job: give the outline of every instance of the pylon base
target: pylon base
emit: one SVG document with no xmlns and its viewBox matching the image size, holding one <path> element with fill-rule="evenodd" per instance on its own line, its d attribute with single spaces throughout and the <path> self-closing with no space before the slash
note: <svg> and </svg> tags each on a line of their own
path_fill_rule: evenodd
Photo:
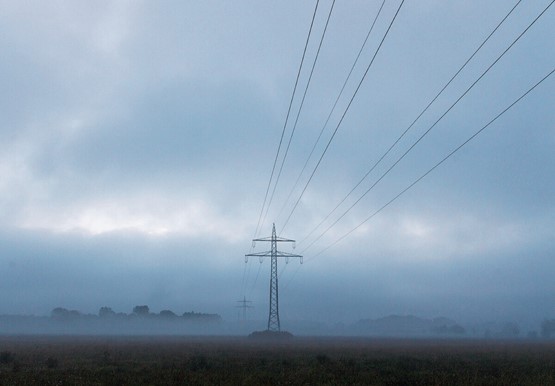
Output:
<svg viewBox="0 0 555 386">
<path fill-rule="evenodd" d="M 288 340 L 294 338 L 294 335 L 287 331 L 275 331 L 265 330 L 263 331 L 258 331 L 252 332 L 249 336 L 249 338 L 259 340 L 273 341 L 277 341 Z"/>
</svg>

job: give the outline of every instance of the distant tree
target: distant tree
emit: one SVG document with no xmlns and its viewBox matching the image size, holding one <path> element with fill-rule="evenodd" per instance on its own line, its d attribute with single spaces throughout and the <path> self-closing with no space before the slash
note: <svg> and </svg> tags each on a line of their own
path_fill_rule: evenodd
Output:
<svg viewBox="0 0 555 386">
<path fill-rule="evenodd" d="M 55 319 L 62 319 L 77 318 L 81 316 L 80 312 L 76 310 L 68 310 L 64 308 L 60 307 L 56 307 L 58 308 L 54 308 L 51 312 L 51 317 Z"/>
<path fill-rule="evenodd" d="M 533 330 L 532 330 L 527 333 L 527 338 L 530 339 L 536 339 L 538 338 L 538 334 L 537 331 Z"/>
<path fill-rule="evenodd" d="M 169 318 L 173 318 L 178 316 L 173 312 L 174 311 L 169 310 L 162 310 L 159 314 L 160 317 Z"/>
<path fill-rule="evenodd" d="M 510 322 L 508 323 L 507 323 L 502 327 L 501 334 L 504 337 L 510 338 L 511 337 L 517 337 L 520 333 L 520 329 L 519 327 L 516 323 Z"/>
<path fill-rule="evenodd" d="M 99 317 L 112 317 L 116 315 L 116 314 L 110 307 L 106 307 L 106 306 L 100 308 L 98 313 Z"/>
<path fill-rule="evenodd" d="M 142 305 L 140 306 L 135 306 L 133 309 L 133 313 L 140 316 L 148 316 L 149 314 L 149 307 L 146 305 Z"/>
<path fill-rule="evenodd" d="M 553 333 L 555 333 L 555 320 L 547 320 L 547 319 L 542 322 L 541 327 L 541 333 L 542 337 L 546 338 L 550 338 Z"/>
<path fill-rule="evenodd" d="M 201 313 L 192 311 L 190 312 L 184 312 L 182 316 L 184 319 L 192 321 L 207 322 L 221 322 L 222 320 L 221 316 L 217 314 L 211 314 Z"/>
<path fill-rule="evenodd" d="M 202 314 L 198 313 L 196 313 L 193 311 L 189 312 L 185 312 L 181 315 L 186 318 L 191 318 L 198 317 Z"/>
<path fill-rule="evenodd" d="M 63 318 L 67 318 L 69 315 L 69 310 L 66 309 L 61 307 L 55 307 L 51 312 L 51 317 L 54 318 L 60 319 Z"/>
</svg>

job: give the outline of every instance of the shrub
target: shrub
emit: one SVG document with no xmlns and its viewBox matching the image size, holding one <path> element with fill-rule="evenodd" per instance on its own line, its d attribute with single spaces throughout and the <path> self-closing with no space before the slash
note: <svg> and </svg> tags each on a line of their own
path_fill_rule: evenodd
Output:
<svg viewBox="0 0 555 386">
<path fill-rule="evenodd" d="M 58 361 L 57 359 L 52 357 L 48 357 L 46 361 L 46 365 L 49 369 L 53 369 L 58 367 Z"/>
<path fill-rule="evenodd" d="M 15 359 L 15 355 L 12 353 L 8 351 L 4 351 L 0 352 L 0 363 L 3 364 L 7 364 L 12 363 Z"/>
</svg>

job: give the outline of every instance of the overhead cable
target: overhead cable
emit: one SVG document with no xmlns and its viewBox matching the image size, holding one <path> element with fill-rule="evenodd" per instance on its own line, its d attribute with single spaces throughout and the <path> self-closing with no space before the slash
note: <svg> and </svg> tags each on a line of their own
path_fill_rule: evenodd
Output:
<svg viewBox="0 0 555 386">
<path fill-rule="evenodd" d="M 499 113 L 485 125 L 477 131 L 460 145 L 453 150 L 431 168 L 415 180 L 385 204 L 361 222 L 355 227 L 313 256 L 309 259 L 307 261 L 311 260 L 320 255 L 347 237 L 390 205 L 419 182 L 427 176 L 446 161 L 457 152 L 480 134 L 493 123 L 524 98 L 537 87 L 547 79 L 555 72 L 555 67 L 551 71 L 507 107 Z"/>
<path fill-rule="evenodd" d="M 253 238 L 256 238 L 260 229 L 262 216 L 265 208 L 271 184 L 275 170 L 283 139 L 289 117 L 292 105 L 296 91 L 307 48 L 310 38 L 313 26 L 319 3 L 319 0 L 317 0 L 316 3 L 310 27 L 303 52 L 302 58 L 299 67 L 293 91 L 291 96 L 287 113 L 284 125 L 282 131 L 278 147 L 272 168 L 265 194 L 262 207 L 261 208 L 257 225 Z"/>
<path fill-rule="evenodd" d="M 521 38 L 539 19 L 549 8 L 555 1 L 553 0 L 527 27 L 503 52 L 465 91 L 416 141 L 377 179 L 354 203 L 325 230 L 308 246 L 303 251 L 303 253 L 317 241 L 334 226 L 355 206 L 387 175 L 399 164 L 401 160 L 403 160 L 407 154 L 411 152 L 422 139 L 447 115 L 468 93 L 499 61 Z"/>
<path fill-rule="evenodd" d="M 297 178 L 284 203 L 277 216 L 279 219 L 297 186 L 311 158 L 334 111 L 338 103 L 358 61 L 374 28 L 376 22 L 380 15 L 386 0 L 383 0 L 381 5 L 373 21 L 369 30 L 350 70 L 336 99 L 332 108 L 308 156 Z"/>
<path fill-rule="evenodd" d="M 267 200 L 274 173 L 281 148 L 291 109 L 304 61 L 314 22 L 316 16 L 319 3 L 319 0 L 317 0 L 305 44 L 294 87 L 290 100 L 288 109 L 285 121 L 280 138 L 278 146 L 266 190 L 262 206 L 260 210 L 259 216 L 253 238 L 256 238 L 260 230 L 262 217 Z M 242 282 L 243 293 L 250 273 L 250 265 L 248 271 L 244 270 Z M 251 251 L 252 253 L 252 246 Z"/>
<path fill-rule="evenodd" d="M 478 52 L 505 21 L 512 13 L 522 0 L 519 0 L 476 49 L 472 54 L 441 89 L 412 122 L 383 154 L 372 166 L 339 203 L 325 216 L 323 220 L 306 235 L 298 244 L 300 245 L 310 237 L 351 195 L 381 162 L 400 141 L 415 124 L 430 107 L 476 55 Z"/>
<path fill-rule="evenodd" d="M 330 8 L 326 22 L 318 47 L 311 69 L 310 73 L 303 95 L 289 139 L 281 163 L 277 176 L 275 180 L 274 186 L 262 221 L 261 226 L 263 226 L 275 193 L 287 156 L 297 125 L 304 103 L 307 93 L 314 71 L 325 36 L 335 3 L 335 0 L 333 0 L 332 4 Z"/>
<path fill-rule="evenodd" d="M 280 233 L 282 233 L 292 216 L 304 194 L 313 177 L 336 134 L 361 86 L 384 42 L 393 24 L 396 19 L 403 4 L 405 0 L 402 0 L 383 37 L 367 68 L 347 106 L 340 119 L 331 137 L 328 142 L 315 167 L 312 172 L 299 197 L 295 203 L 284 224 Z"/>
</svg>

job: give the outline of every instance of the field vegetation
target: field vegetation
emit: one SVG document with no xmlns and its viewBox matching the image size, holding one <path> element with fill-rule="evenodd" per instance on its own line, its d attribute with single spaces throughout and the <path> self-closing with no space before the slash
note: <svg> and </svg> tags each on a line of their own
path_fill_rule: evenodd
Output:
<svg viewBox="0 0 555 386">
<path fill-rule="evenodd" d="M 227 385 L 428 385 L 555 385 L 555 341 L 420 340 L 340 338 L 295 338 L 279 342 L 260 341 L 241 337 L 216 338 L 198 337 L 98 337 L 76 336 L 2 336 L 0 340 L 0 385 L 152 385 L 213 384 Z"/>
</svg>

